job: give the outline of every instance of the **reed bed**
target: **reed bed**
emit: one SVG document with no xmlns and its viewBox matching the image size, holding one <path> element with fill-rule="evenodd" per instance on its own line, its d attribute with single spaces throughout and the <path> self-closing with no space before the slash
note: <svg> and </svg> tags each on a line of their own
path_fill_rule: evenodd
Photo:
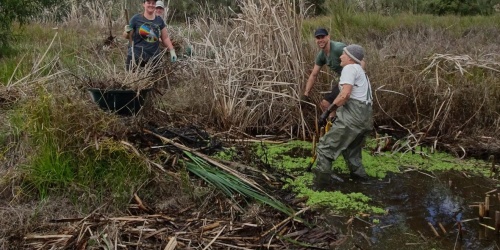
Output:
<svg viewBox="0 0 500 250">
<path fill-rule="evenodd" d="M 497 79 L 499 74 L 499 53 L 494 53 L 500 49 L 493 41 L 499 34 L 498 29 L 484 28 L 470 28 L 457 38 L 455 34 L 439 28 L 425 27 L 416 27 L 409 29 L 401 28 L 384 37 L 375 37 L 370 33 L 371 40 L 367 39 L 368 55 L 368 73 L 374 86 L 376 100 L 375 121 L 378 127 L 387 125 L 398 131 L 399 136 L 406 136 L 414 146 L 424 143 L 432 145 L 443 146 L 455 143 L 467 138 L 494 137 L 499 131 L 500 107 L 499 96 L 500 84 Z M 382 133 L 394 133 L 384 129 L 376 129 Z M 470 148 L 474 147 L 469 140 L 464 147 Z"/>
<path fill-rule="evenodd" d="M 268 131 L 287 131 L 293 125 L 298 124 L 303 128 L 305 124 L 298 111 L 298 97 L 300 93 L 300 83 L 304 82 L 305 76 L 302 53 L 300 29 L 304 14 L 295 12 L 296 7 L 288 1 L 241 1 L 241 13 L 232 18 L 216 17 L 199 18 L 194 21 L 192 27 L 194 33 L 201 34 L 201 38 L 193 42 L 196 56 L 192 60 L 196 73 L 196 78 L 201 79 L 208 88 L 213 100 L 209 105 L 211 121 L 222 129 L 228 129 L 232 128 L 241 130 Z"/>
<path fill-rule="evenodd" d="M 295 6 L 287 0 L 240 1 L 242 12 L 217 15 L 211 12 L 189 22 L 184 29 L 173 29 L 171 35 L 175 39 L 180 61 L 173 65 L 165 61 L 163 74 L 152 74 L 148 71 L 124 72 L 124 56 L 116 58 L 113 50 L 126 50 L 126 41 L 117 39 L 115 47 L 99 50 L 94 54 L 49 52 L 56 40 L 55 36 L 47 50 L 37 57 L 28 73 L 0 85 L 0 118 L 6 121 L 2 126 L 0 163 L 7 168 L 0 169 L 0 197 L 13 208 L 2 212 L 3 223 L 28 233 L 34 224 L 44 220 L 39 218 L 31 220 L 35 210 L 14 206 L 34 197 L 69 192 L 78 197 L 69 197 L 93 209 L 109 197 L 114 201 L 130 199 L 132 190 L 140 190 L 145 182 L 162 190 L 154 194 L 169 195 L 182 192 L 178 181 L 172 189 L 156 183 L 164 180 L 154 173 L 156 159 L 149 159 L 130 142 L 124 141 L 131 131 L 139 131 L 145 123 L 161 126 L 176 119 L 189 124 L 196 120 L 218 132 L 239 131 L 238 135 L 252 136 L 261 133 L 285 134 L 291 137 L 305 138 L 313 125 L 303 117 L 318 115 L 313 112 L 302 112 L 298 99 L 317 50 L 313 43 L 302 38 L 305 6 Z M 342 27 L 349 32 L 333 40 L 362 44 L 367 50 L 367 70 L 374 88 L 376 132 L 381 133 L 399 133 L 401 140 L 393 146 L 393 151 L 412 150 L 425 143 L 438 147 L 466 138 L 494 153 L 500 149 L 497 138 L 500 131 L 500 97 L 498 28 L 470 28 L 458 34 L 456 30 L 452 33 L 445 28 L 418 26 L 410 28 L 400 27 L 379 32 L 372 27 L 364 28 L 345 23 Z M 157 82 L 165 85 L 156 86 L 164 95 L 156 96 L 153 105 L 165 116 L 122 119 L 99 110 L 90 100 L 70 72 L 87 87 L 114 88 L 146 88 Z M 115 13 L 102 1 L 92 5 L 84 1 L 81 9 L 75 6 L 64 24 L 81 30 L 88 22 L 105 31 L 121 32 L 122 11 Z M 13 230 L 0 229 L 0 246 L 5 247 L 17 239 L 7 238 Z M 194 44 L 194 56 L 183 57 L 180 44 Z M 76 71 L 68 70 L 60 54 L 78 61 Z M 76 240 L 83 226 L 56 240 L 57 245 L 70 237 Z M 194 197 L 204 203 L 219 206 L 214 201 L 215 192 L 208 190 L 212 197 Z M 34 238 L 31 247 L 47 247 L 45 239 Z M 124 228 L 124 234 L 138 233 L 139 224 Z M 223 216 L 235 207 L 229 203 L 219 203 L 228 206 L 220 209 Z M 59 213 L 65 215 L 90 214 L 81 208 L 71 213 Z M 111 239 L 103 235 L 97 242 L 103 246 Z M 328 88 L 318 83 L 314 95 Z M 172 174 L 173 178 L 186 178 L 187 173 Z M 355 16 L 335 22 L 356 21 Z M 120 235 L 113 224 L 112 231 L 112 236 Z M 43 216 L 54 216 L 51 211 L 43 211 Z M 71 202 L 61 204 L 76 210 Z M 181 223 L 191 223 L 191 214 Z M 140 223 L 158 221 L 147 218 Z M 74 218 L 84 223 L 88 218 Z M 218 209 L 209 208 L 206 214 Z M 92 231 L 84 237 L 91 238 Z M 327 69 L 321 77 L 329 74 Z M 22 164 L 27 169 L 18 169 Z M 464 152 L 466 147 L 458 145 Z"/>
</svg>

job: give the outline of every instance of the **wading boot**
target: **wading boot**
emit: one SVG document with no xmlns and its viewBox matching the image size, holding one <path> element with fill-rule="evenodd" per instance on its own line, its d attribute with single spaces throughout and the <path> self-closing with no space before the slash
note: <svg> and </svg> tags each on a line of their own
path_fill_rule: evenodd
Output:
<svg viewBox="0 0 500 250">
<path fill-rule="evenodd" d="M 325 173 L 313 170 L 314 176 L 312 189 L 315 191 L 321 191 L 328 190 L 332 188 L 334 183 L 337 182 L 344 182 L 344 180 L 335 174 L 331 173 Z"/>
<path fill-rule="evenodd" d="M 350 174 L 350 178 L 354 180 L 364 181 L 368 181 L 369 180 L 369 176 L 366 173 L 364 169 L 365 168 L 359 167 L 356 171 L 352 171 Z"/>
</svg>

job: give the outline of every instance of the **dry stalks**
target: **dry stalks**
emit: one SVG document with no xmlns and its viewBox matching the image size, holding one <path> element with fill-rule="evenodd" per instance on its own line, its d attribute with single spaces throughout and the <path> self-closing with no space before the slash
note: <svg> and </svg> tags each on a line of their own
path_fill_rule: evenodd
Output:
<svg viewBox="0 0 500 250">
<path fill-rule="evenodd" d="M 24 248 L 35 249 L 78 249 L 90 246 L 103 247 L 107 249 L 116 248 L 153 249 L 249 249 L 273 248 L 277 249 L 316 248 L 327 249 L 329 244 L 339 243 L 338 233 L 335 229 L 318 225 L 311 229 L 302 224 L 296 217 L 308 216 L 309 207 L 302 207 L 300 211 L 289 217 L 283 218 L 264 210 L 258 212 L 258 216 L 263 218 L 265 223 L 259 224 L 241 220 L 234 216 L 235 210 L 229 203 L 219 201 L 220 204 L 211 204 L 206 208 L 197 208 L 207 213 L 191 213 L 193 209 L 192 205 L 186 208 L 146 214 L 144 210 L 148 206 L 137 197 L 136 204 L 131 204 L 128 211 L 137 215 L 118 216 L 105 216 L 98 210 L 84 217 L 62 218 L 54 218 L 51 224 L 60 226 L 58 234 L 54 229 L 47 232 L 33 232 L 24 236 Z M 295 236 L 297 240 L 286 240 Z"/>
<path fill-rule="evenodd" d="M 423 143 L 435 146 L 444 146 L 457 139 L 484 136 L 489 137 L 500 132 L 499 122 L 500 118 L 500 103 L 498 99 L 500 86 L 496 80 L 500 72 L 499 55 L 494 53 L 486 54 L 478 47 L 474 47 L 474 43 L 494 51 L 498 46 L 486 42 L 488 34 L 496 34 L 486 31 L 474 32 L 477 36 L 454 40 L 449 38 L 449 34 L 437 30 L 421 27 L 412 35 L 409 31 L 399 30 L 386 37 L 372 42 L 377 47 L 382 47 L 374 57 L 370 57 L 369 71 L 372 81 L 376 86 L 375 96 L 379 108 L 375 113 L 375 119 L 378 125 L 393 125 L 407 141 L 410 150 Z M 418 41 L 426 41 L 426 46 L 419 46 Z M 373 71 L 373 64 L 381 65 Z M 438 53 L 437 51 L 447 51 L 447 54 Z M 429 56 L 429 51 L 434 53 Z"/>
<path fill-rule="evenodd" d="M 79 69 L 75 76 L 82 80 L 84 85 L 91 88 L 108 89 L 127 89 L 139 91 L 143 89 L 151 88 L 158 81 L 165 77 L 158 69 L 162 62 L 155 64 L 148 64 L 136 70 L 130 71 L 125 70 L 124 63 L 116 64 L 113 62 L 109 54 L 96 53 L 92 59 L 78 58 L 81 62 L 78 67 Z"/>
<path fill-rule="evenodd" d="M 247 129 L 256 129 L 263 132 L 267 128 L 271 131 L 288 131 L 293 124 L 299 124 L 304 125 L 304 121 L 298 118 L 298 96 L 300 92 L 299 84 L 304 82 L 303 56 L 300 46 L 302 40 L 300 30 L 303 15 L 294 13 L 295 6 L 291 5 L 289 1 L 241 1 L 242 13 L 232 18 L 203 17 L 195 20 L 193 26 L 194 32 L 203 35 L 199 41 L 193 41 L 196 49 L 195 56 L 192 61 L 197 71 L 197 76 L 207 87 L 214 99 L 209 105 L 213 120 L 222 129 L 236 128 L 243 131 Z"/>
<path fill-rule="evenodd" d="M 64 17 L 63 24 L 71 26 L 78 26 L 82 24 L 90 25 L 104 28 L 109 26 L 111 20 L 113 27 L 115 24 L 121 27 L 126 23 L 124 14 L 125 2 L 121 1 L 92 0 L 86 0 L 82 1 L 70 1 L 68 14 Z M 116 16 L 119 18 L 112 18 L 112 16 Z"/>
</svg>

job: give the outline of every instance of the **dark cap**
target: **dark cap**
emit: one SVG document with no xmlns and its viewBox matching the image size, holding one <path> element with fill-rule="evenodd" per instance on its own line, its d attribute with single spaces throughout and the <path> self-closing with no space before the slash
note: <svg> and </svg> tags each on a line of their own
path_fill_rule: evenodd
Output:
<svg viewBox="0 0 500 250">
<path fill-rule="evenodd" d="M 326 29 L 322 28 L 318 28 L 315 32 L 314 35 L 315 37 L 320 36 L 326 36 L 328 35 L 328 31 Z"/>
</svg>

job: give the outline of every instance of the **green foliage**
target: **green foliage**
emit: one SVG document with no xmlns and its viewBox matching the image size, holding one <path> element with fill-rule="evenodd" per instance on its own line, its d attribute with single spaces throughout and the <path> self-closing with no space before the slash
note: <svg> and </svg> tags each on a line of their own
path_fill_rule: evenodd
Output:
<svg viewBox="0 0 500 250">
<path fill-rule="evenodd" d="M 328 12 L 327 11 L 324 5 L 326 1 L 324 0 L 310 0 L 306 2 L 312 5 L 313 10 L 314 10 L 312 14 L 315 15 L 322 15 Z"/>
<path fill-rule="evenodd" d="M 33 156 L 31 163 L 24 167 L 26 177 L 24 180 L 24 185 L 28 190 L 32 190 L 38 193 L 42 199 L 55 194 L 71 194 L 79 196 L 83 193 L 86 194 L 91 194 L 100 202 L 104 201 L 111 196 L 116 204 L 125 204 L 131 196 L 133 190 L 145 181 L 148 176 L 148 172 L 145 166 L 134 155 L 129 153 L 123 146 L 110 140 L 111 141 L 101 143 L 99 149 L 91 148 L 85 151 L 85 154 L 75 155 L 75 152 L 67 151 L 62 151 L 53 145 L 47 144 L 40 147 Z"/>
<path fill-rule="evenodd" d="M 14 78 L 15 77 L 21 76 L 20 71 L 23 71 L 17 67 L 19 65 L 14 61 L 16 60 L 4 60 L 0 65 L 0 83 L 4 84 L 4 85 L 8 83 L 12 76 L 14 74 Z M 8 53 L 2 55 L 9 56 L 14 55 L 14 49 L 11 48 L 13 47 L 5 46 L 1 48 L 0 47 L 0 51 L 8 51 Z M 18 73 L 14 73 L 17 69 Z"/>
<path fill-rule="evenodd" d="M 331 39 L 350 43 L 352 42 L 366 45 L 388 38 L 395 32 L 402 32 L 406 31 L 414 33 L 422 32 L 422 27 L 433 27 L 433 29 L 443 30 L 447 36 L 451 36 L 457 39 L 463 37 L 465 33 L 487 27 L 494 29 L 500 28 L 500 15 L 482 16 L 458 16 L 452 15 L 438 16 L 434 16 L 427 14 L 417 15 L 405 13 L 394 14 L 390 16 L 382 15 L 375 13 L 350 13 L 352 14 L 337 16 L 330 15 L 307 19 L 303 24 L 302 34 L 307 41 L 311 41 L 312 34 L 317 27 L 325 27 L 330 30 Z"/>
<path fill-rule="evenodd" d="M 354 13 L 354 8 L 352 4 L 344 0 L 335 0 L 333 1 L 327 1 L 325 4 L 325 8 L 332 18 L 333 23 L 333 27 L 330 28 L 330 33 L 335 34 L 339 34 L 331 37 L 347 36 L 349 31 L 348 27 L 352 21 L 352 16 Z"/>
<path fill-rule="evenodd" d="M 290 189 L 297 194 L 298 197 L 308 197 L 307 205 L 326 208 L 338 213 L 345 214 L 366 214 L 364 213 L 385 214 L 385 209 L 370 204 L 372 199 L 362 193 L 348 193 L 346 194 L 338 191 L 332 192 L 325 192 L 327 191 L 318 192 L 314 191 L 309 188 L 312 184 L 313 174 L 309 173 L 304 173 L 304 175 L 298 176 L 294 179 L 287 179 L 284 188 Z"/>
<path fill-rule="evenodd" d="M 340 213 L 374 213 L 378 214 L 385 213 L 384 209 L 372 204 L 370 198 L 362 194 L 357 193 L 325 192 L 316 192 L 311 189 L 313 174 L 305 171 L 311 157 L 310 153 L 311 143 L 303 141 L 290 141 L 292 142 L 281 144 L 269 144 L 261 143 L 255 145 L 256 153 L 261 159 L 280 171 L 297 176 L 293 179 L 286 179 L 284 189 L 290 189 L 300 197 L 309 197 L 308 201 L 308 205 L 324 207 L 328 208 Z M 374 148 L 378 145 L 374 139 L 368 140 L 362 154 L 363 160 L 363 164 L 368 175 L 374 178 L 384 178 L 388 172 L 400 172 L 400 168 L 410 168 L 425 171 L 446 171 L 450 170 L 471 171 L 484 174 L 488 174 L 489 169 L 478 167 L 486 164 L 476 160 L 470 160 L 464 161 L 445 153 L 439 152 L 432 153 L 429 148 L 422 147 L 418 149 L 411 149 L 407 143 L 403 139 L 396 143 L 395 148 L 395 152 L 380 152 L 376 154 L 371 153 L 370 149 Z M 341 156 L 331 165 L 335 172 L 345 174 L 349 173 L 348 169 Z"/>
<path fill-rule="evenodd" d="M 75 61 L 73 64 L 76 64 L 75 56 L 63 56 L 69 54 L 74 54 L 74 46 L 80 48 L 81 44 L 75 45 L 76 42 L 81 43 L 85 39 L 79 39 L 76 35 L 77 31 L 72 29 L 60 33 L 56 30 L 47 30 L 47 26 L 40 24 L 32 24 L 28 26 L 13 25 L 12 32 L 16 34 L 16 43 L 12 43 L 8 46 L 0 47 L 0 54 L 4 56 L 0 61 L 0 82 L 6 84 L 11 80 L 14 82 L 25 77 L 34 71 L 33 64 L 37 64 L 40 67 L 56 63 L 54 59 L 56 57 L 66 66 L 71 62 Z M 46 75 L 47 69 L 36 74 L 41 77 Z M 49 70 L 56 70 L 52 67 L 45 67 Z M 59 58 L 60 54 L 64 55 Z M 51 43 L 54 39 L 55 43 Z M 63 43 L 57 41 L 65 41 Z M 3 54 L 4 50 L 7 53 Z M 42 57 L 45 53 L 45 57 Z"/>
<path fill-rule="evenodd" d="M 256 154 L 264 163 L 268 164 L 277 169 L 289 173 L 293 173 L 297 171 L 303 172 L 303 171 L 309 164 L 312 157 L 312 144 L 309 142 L 297 140 L 281 144 L 269 144 L 264 142 L 255 145 Z"/>
<path fill-rule="evenodd" d="M 17 51 L 11 47 L 6 45 L 5 42 L 0 41 L 0 59 L 5 57 L 9 57 L 14 55 Z M 0 81 L 1 83 L 2 81 L 2 79 L 1 78 Z M 2 38 L 0 38 L 0 39 L 4 39 Z M 4 71 L 2 70 L 0 70 L 0 71 Z M 5 81 L 3 81 L 3 82 L 7 82 Z"/>
<path fill-rule="evenodd" d="M 367 213 L 384 214 L 385 210 L 376 206 L 372 206 L 367 203 L 372 199 L 360 193 L 353 193 L 345 194 L 341 192 L 337 191 L 333 192 L 327 192 L 323 191 L 321 192 L 311 192 L 308 197 L 309 197 L 307 204 L 312 205 L 327 206 L 331 209 L 337 212 L 351 212 L 355 211 L 359 213 Z"/>
<path fill-rule="evenodd" d="M 80 192 L 91 193 L 95 194 L 100 201 L 104 201 L 111 195 L 117 204 L 125 204 L 130 198 L 134 191 L 150 177 L 150 173 L 144 162 L 135 155 L 130 153 L 121 143 L 110 139 L 106 141 L 102 141 L 99 148 L 90 148 L 82 154 L 77 157 L 79 166 L 73 169 L 75 172 L 75 178 L 74 185 L 79 186 L 73 191 Z"/>
<path fill-rule="evenodd" d="M 55 5 L 64 5 L 67 3 L 63 1 L 47 0 L 34 1 L 30 0 L 2 0 L 0 3 L 0 47 L 8 46 L 9 39 L 11 39 L 12 24 L 17 21 L 22 25 L 27 23 L 34 17 L 41 13 L 43 9 L 50 8 Z"/>
<path fill-rule="evenodd" d="M 68 184 L 72 183 L 74 179 L 74 172 L 72 168 L 74 165 L 73 157 L 69 154 L 62 152 L 58 152 L 57 148 L 52 144 L 46 144 L 40 148 L 30 165 L 25 167 L 26 175 L 25 184 L 30 190 L 32 186 L 39 194 L 41 198 L 46 198 L 52 191 L 59 192 L 64 191 Z"/>
<path fill-rule="evenodd" d="M 119 141 L 106 137 L 102 138 L 98 141 L 88 141 L 88 135 L 102 133 L 106 129 L 113 128 L 112 123 L 100 118 L 95 111 L 89 112 L 86 105 L 77 101 L 78 99 L 69 100 L 69 96 L 64 97 L 47 91 L 46 86 L 40 86 L 37 92 L 37 97 L 22 104 L 14 110 L 10 116 L 9 123 L 20 133 L 27 135 L 23 142 L 31 148 L 29 155 L 23 155 L 28 158 L 22 169 L 24 174 L 23 185 L 26 194 L 38 194 L 42 199 L 52 195 L 65 195 L 79 197 L 78 202 L 90 201 L 90 203 L 101 202 L 110 197 L 115 205 L 125 205 L 132 194 L 151 174 L 145 162 L 135 154 L 130 153 L 127 147 Z M 81 198 L 86 196 L 87 200 Z"/>
<path fill-rule="evenodd" d="M 221 151 L 218 151 L 213 157 L 217 159 L 228 161 L 233 161 L 237 154 L 237 151 L 235 147 L 230 147 L 232 148 L 227 148 Z"/>
<path fill-rule="evenodd" d="M 356 1 L 335 0 L 324 2 L 321 9 L 325 11 L 317 14 L 325 14 L 329 16 L 337 14 L 341 15 L 346 12 L 346 5 L 352 10 L 355 10 L 359 12 L 376 13 L 389 15 L 393 15 L 403 13 L 423 14 L 444 15 L 489 15 L 495 12 L 494 6 L 500 2 L 499 0 L 410 0 L 406 1 L 394 0 L 366 1 Z"/>
<path fill-rule="evenodd" d="M 465 16 L 466 15 L 486 15 L 493 14 L 494 10 L 493 6 L 499 3 L 499 1 L 485 0 L 427 0 L 423 2 L 423 12 L 438 15 L 447 15 L 452 14 Z"/>
</svg>

